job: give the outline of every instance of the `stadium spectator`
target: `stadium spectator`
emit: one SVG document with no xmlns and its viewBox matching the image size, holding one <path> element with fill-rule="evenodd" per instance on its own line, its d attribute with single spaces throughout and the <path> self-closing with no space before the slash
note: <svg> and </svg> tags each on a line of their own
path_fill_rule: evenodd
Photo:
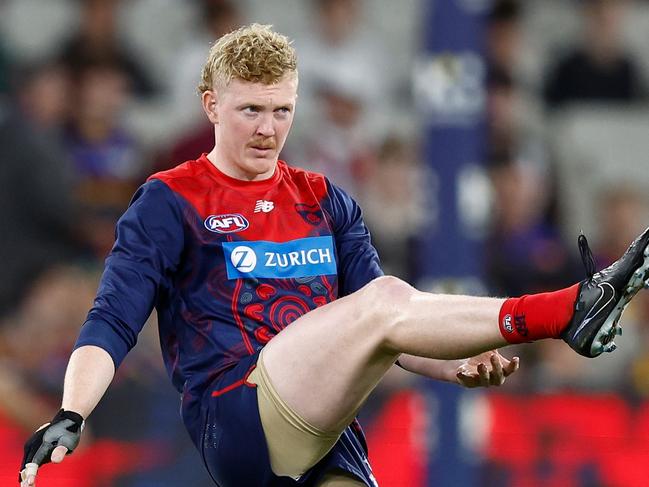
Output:
<svg viewBox="0 0 649 487">
<path fill-rule="evenodd" d="M 296 39 L 296 49 L 299 55 L 301 65 L 300 78 L 300 110 L 304 112 L 302 118 L 305 124 L 319 121 L 321 109 L 320 99 L 322 87 L 332 86 L 338 80 L 347 85 L 351 83 L 364 86 L 354 91 L 354 100 L 361 105 L 362 123 L 371 131 L 381 131 L 385 122 L 385 112 L 383 107 L 394 107 L 396 90 L 407 74 L 390 68 L 390 64 L 384 62 L 386 48 L 381 41 L 381 37 L 368 32 L 366 19 L 367 13 L 365 9 L 368 5 L 360 0 L 313 0 L 309 3 L 313 11 L 307 16 L 311 24 L 305 37 Z M 298 131 L 295 136 L 300 139 L 302 134 Z M 364 83 L 366 79 L 371 79 L 373 83 Z"/>
<path fill-rule="evenodd" d="M 415 274 L 415 263 L 413 257 L 416 253 L 415 240 L 426 221 L 426 215 L 420 210 L 425 206 L 426 192 L 429 182 L 426 172 L 419 160 L 416 145 L 408 140 L 393 136 L 383 141 L 377 155 L 377 161 L 360 190 L 359 196 L 364 212 L 365 220 L 372 235 L 372 240 L 381 258 L 382 267 L 386 273 L 400 277 L 411 283 Z"/>
<path fill-rule="evenodd" d="M 213 127 L 205 121 L 200 105 L 196 88 L 199 82 L 200 72 L 212 43 L 226 33 L 235 29 L 241 22 L 242 15 L 236 3 L 230 0 L 200 0 L 202 26 L 179 52 L 175 61 L 171 67 L 170 80 L 170 110 L 173 115 L 173 136 L 171 145 L 166 146 L 155 156 L 154 169 L 159 171 L 171 168 L 174 161 L 184 161 L 193 159 L 196 155 L 210 150 L 213 143 Z"/>
<path fill-rule="evenodd" d="M 146 163 L 135 139 L 122 124 L 123 111 L 131 94 L 131 88 L 127 75 L 122 70 L 120 65 L 111 61 L 95 61 L 84 65 L 75 72 L 74 87 L 73 111 L 65 137 L 65 146 L 72 160 L 76 175 L 75 192 L 78 202 L 84 209 L 82 217 L 83 232 L 90 251 L 100 259 L 108 253 L 113 241 L 113 228 L 118 216 L 126 206 L 134 189 L 141 181 L 142 175 L 146 168 Z"/>
<path fill-rule="evenodd" d="M 323 79 L 315 94 L 320 116 L 309 124 L 309 133 L 304 135 L 296 144 L 286 149 L 293 160 L 304 161 L 302 164 L 308 169 L 327 174 L 334 183 L 339 185 L 351 194 L 357 196 L 361 188 L 375 168 L 376 160 L 376 153 L 366 126 L 362 123 L 365 107 L 363 100 L 363 85 L 359 84 L 360 80 L 353 77 L 333 77 Z"/>
<path fill-rule="evenodd" d="M 559 230 L 548 220 L 547 213 L 551 193 L 547 176 L 538 165 L 514 158 L 508 153 L 495 155 L 489 167 L 493 190 L 493 219 L 486 243 L 486 267 L 490 290 L 497 295 L 517 296 L 529 292 L 543 292 L 565 286 L 578 279 L 581 272 L 563 241 Z"/>
<path fill-rule="evenodd" d="M 60 147 L 64 128 L 70 116 L 71 97 L 71 80 L 70 73 L 64 65 L 55 61 L 46 61 L 16 69 L 15 68 L 14 91 L 14 99 L 18 102 L 24 116 L 38 132 L 40 137 L 44 137 L 51 143 Z"/>
<path fill-rule="evenodd" d="M 542 112 L 539 108 L 536 92 L 530 84 L 521 64 L 524 57 L 522 44 L 522 21 L 523 5 L 517 0 L 497 0 L 493 5 L 488 18 L 486 51 L 487 63 L 487 104 L 486 108 L 487 130 L 487 159 L 491 158 L 490 154 L 510 154 L 511 157 L 544 166 L 547 162 Z"/>
<path fill-rule="evenodd" d="M 79 29 L 65 43 L 60 54 L 61 61 L 66 64 L 73 73 L 84 69 L 85 64 L 106 63 L 112 63 L 118 66 L 126 76 L 136 96 L 149 97 L 155 94 L 158 89 L 131 49 L 123 43 L 119 37 L 117 21 L 122 0 L 78 0 L 80 7 Z"/>
<path fill-rule="evenodd" d="M 188 133 L 183 138 L 194 138 L 196 134 L 207 132 L 211 135 L 211 127 L 205 121 L 198 102 L 198 95 L 196 88 L 200 79 L 200 71 L 204 63 L 211 44 L 226 33 L 232 31 L 241 24 L 242 13 L 237 3 L 231 0 L 199 0 L 201 10 L 200 21 L 200 27 L 192 31 L 192 36 L 189 42 L 178 50 L 174 62 L 170 65 L 169 82 L 169 94 L 174 122 L 174 133 L 179 134 Z M 209 151 L 210 143 L 200 150 Z"/>
<path fill-rule="evenodd" d="M 487 24 L 487 62 L 490 69 L 502 70 L 514 77 L 519 58 L 522 37 L 521 26 L 521 6 L 519 0 L 496 0 L 493 4 L 489 13 Z"/>
<path fill-rule="evenodd" d="M 72 185 L 71 167 L 54 136 L 68 106 L 66 74 L 57 65 L 45 65 L 21 77 L 14 94 L 14 102 L 0 98 L 0 234 L 0 257 L 3 261 L 3 278 L 0 282 L 0 316 L 12 311 L 29 291 L 32 285 L 42 273 L 74 258 L 79 243 L 75 204 L 70 197 Z"/>
<path fill-rule="evenodd" d="M 640 100 L 646 94 L 640 71 L 634 58 L 626 51 L 621 38 L 624 16 L 629 3 L 623 0 L 590 0 L 583 2 L 583 44 L 575 48 L 559 59 L 548 75 L 544 91 L 544 98 L 549 108 L 558 108 L 573 102 L 603 102 L 626 103 Z"/>
<path fill-rule="evenodd" d="M 598 227 L 598 241 L 595 252 L 596 263 L 601 266 L 607 266 L 615 260 L 615 255 L 624 247 L 623 240 L 630 235 L 634 235 L 643 220 L 649 218 L 649 202 L 642 189 L 629 184 L 618 184 L 609 185 L 601 190 L 602 196 L 601 203 L 598 207 L 598 212 L 601 216 L 600 223 Z"/>
</svg>

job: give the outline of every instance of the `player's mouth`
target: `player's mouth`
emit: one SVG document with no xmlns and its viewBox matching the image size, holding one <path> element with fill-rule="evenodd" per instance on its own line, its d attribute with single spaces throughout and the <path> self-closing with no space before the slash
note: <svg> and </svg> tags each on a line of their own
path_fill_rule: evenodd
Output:
<svg viewBox="0 0 649 487">
<path fill-rule="evenodd" d="M 264 144 L 255 144 L 248 147 L 251 149 L 258 155 L 262 156 L 266 156 L 270 154 L 275 151 L 275 147 L 274 145 Z"/>
</svg>

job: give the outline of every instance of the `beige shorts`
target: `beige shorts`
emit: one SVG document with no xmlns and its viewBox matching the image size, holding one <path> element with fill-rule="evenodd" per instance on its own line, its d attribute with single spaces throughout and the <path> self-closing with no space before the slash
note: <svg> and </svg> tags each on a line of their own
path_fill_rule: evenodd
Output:
<svg viewBox="0 0 649 487">
<path fill-rule="evenodd" d="M 257 385 L 258 404 L 262 426 L 265 434 L 269 452 L 271 467 L 274 473 L 279 476 L 287 476 L 297 479 L 324 457 L 334 445 L 340 436 L 341 432 L 328 432 L 320 430 L 307 422 L 292 410 L 279 396 L 270 381 L 262 360 L 263 354 L 262 350 L 256 367 L 248 378 L 249 382 Z M 344 487 L 365 486 L 364 482 L 343 471 L 333 471 L 326 475 L 318 486 L 337 487 Z"/>
</svg>

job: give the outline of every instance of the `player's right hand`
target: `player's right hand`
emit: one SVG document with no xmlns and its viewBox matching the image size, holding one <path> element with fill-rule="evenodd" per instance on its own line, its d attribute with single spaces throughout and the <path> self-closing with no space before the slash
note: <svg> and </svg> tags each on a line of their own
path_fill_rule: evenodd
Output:
<svg viewBox="0 0 649 487">
<path fill-rule="evenodd" d="M 497 386 L 503 385 L 506 378 L 517 371 L 519 367 L 520 361 L 518 357 L 509 360 L 501 355 L 497 350 L 492 350 L 464 360 L 457 370 L 456 379 L 459 384 L 467 388 Z"/>
<path fill-rule="evenodd" d="M 23 460 L 20 468 L 19 481 L 21 487 L 29 487 L 34 486 L 37 471 L 40 466 L 49 462 L 60 463 L 66 455 L 72 453 L 77 446 L 84 426 L 84 421 L 82 416 L 75 412 L 61 409 L 56 415 L 51 422 L 38 429 L 25 443 Z"/>
</svg>

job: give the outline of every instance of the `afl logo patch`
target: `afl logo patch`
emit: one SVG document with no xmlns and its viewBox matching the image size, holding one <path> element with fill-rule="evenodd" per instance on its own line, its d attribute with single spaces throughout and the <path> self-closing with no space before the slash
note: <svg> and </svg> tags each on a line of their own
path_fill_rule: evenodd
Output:
<svg viewBox="0 0 649 487">
<path fill-rule="evenodd" d="M 248 228 L 249 223 L 246 218 L 239 214 L 226 214 L 222 215 L 211 215 L 205 220 L 204 225 L 207 230 L 218 233 L 233 233 L 242 231 Z"/>
<path fill-rule="evenodd" d="M 512 319 L 511 315 L 507 314 L 504 318 L 503 321 L 502 326 L 503 324 L 503 329 L 509 333 L 513 332 Z"/>
</svg>

